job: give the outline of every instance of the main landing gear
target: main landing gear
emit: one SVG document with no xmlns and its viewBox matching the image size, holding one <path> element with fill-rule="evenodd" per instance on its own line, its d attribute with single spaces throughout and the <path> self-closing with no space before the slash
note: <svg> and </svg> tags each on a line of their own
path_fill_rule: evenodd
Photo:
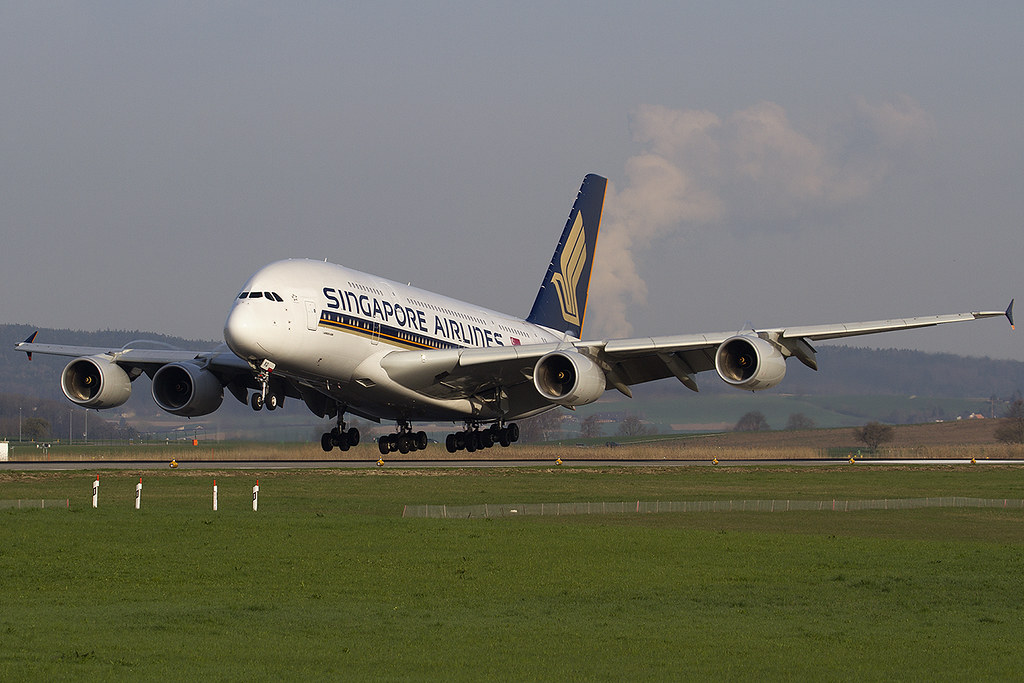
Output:
<svg viewBox="0 0 1024 683">
<path fill-rule="evenodd" d="M 454 453 L 463 449 L 470 453 L 500 444 L 503 448 L 519 440 L 519 427 L 514 423 L 510 423 L 504 427 L 497 423 L 488 428 L 480 429 L 478 425 L 474 425 L 463 431 L 449 434 L 446 439 L 446 450 L 450 453 Z"/>
<path fill-rule="evenodd" d="M 323 451 L 329 453 L 336 447 L 343 451 L 347 451 L 352 447 L 358 445 L 360 438 L 360 434 L 357 428 L 352 428 L 346 429 L 344 421 L 340 419 L 340 412 L 338 425 L 328 432 L 321 435 L 321 446 Z"/>
<path fill-rule="evenodd" d="M 412 432 L 411 426 L 406 422 L 399 422 L 399 432 L 393 434 L 381 436 L 378 440 L 379 451 L 382 456 L 397 451 L 403 454 L 427 448 L 428 438 L 424 431 Z"/>
</svg>

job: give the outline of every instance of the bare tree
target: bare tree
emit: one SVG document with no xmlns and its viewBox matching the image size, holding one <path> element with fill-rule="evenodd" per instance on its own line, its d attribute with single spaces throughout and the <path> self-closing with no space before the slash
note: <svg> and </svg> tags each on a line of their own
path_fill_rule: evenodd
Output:
<svg viewBox="0 0 1024 683">
<path fill-rule="evenodd" d="M 816 425 L 815 421 L 802 413 L 794 413 L 789 416 L 786 427 L 786 430 L 805 430 L 814 429 Z"/>
<path fill-rule="evenodd" d="M 623 436 L 639 436 L 642 434 L 653 434 L 655 431 L 653 425 L 645 425 L 642 418 L 638 415 L 631 414 L 625 417 L 622 422 L 618 423 L 618 435 Z"/>
<path fill-rule="evenodd" d="M 737 422 L 733 431 L 767 431 L 771 429 L 768 424 L 765 415 L 759 411 L 750 411 L 742 416 Z"/>
<path fill-rule="evenodd" d="M 997 440 L 1004 443 L 1024 443 L 1024 400 L 1018 399 L 1011 403 L 999 424 L 995 430 L 994 435 Z"/>
<path fill-rule="evenodd" d="M 560 411 L 556 410 L 547 411 L 538 415 L 522 420 L 518 422 L 521 432 L 521 440 L 527 442 L 536 442 L 549 440 L 555 432 L 559 430 L 561 417 Z"/>
<path fill-rule="evenodd" d="M 877 449 L 881 443 L 892 441 L 895 435 L 893 427 L 875 421 L 866 423 L 862 428 L 854 429 L 854 437 L 859 441 L 865 444 L 868 448 Z"/>
<path fill-rule="evenodd" d="M 581 425 L 580 434 L 581 438 L 596 438 L 602 436 L 602 429 L 597 415 L 593 414 L 584 419 Z"/>
<path fill-rule="evenodd" d="M 32 441 L 45 439 L 49 437 L 51 432 L 50 424 L 46 419 L 35 417 L 30 417 L 23 420 L 22 434 L 24 439 Z"/>
</svg>

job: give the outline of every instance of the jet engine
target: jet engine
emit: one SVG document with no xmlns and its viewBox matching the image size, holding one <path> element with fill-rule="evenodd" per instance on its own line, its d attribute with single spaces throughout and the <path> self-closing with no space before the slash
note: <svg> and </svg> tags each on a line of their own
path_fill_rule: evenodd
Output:
<svg viewBox="0 0 1024 683">
<path fill-rule="evenodd" d="M 719 346 L 715 356 L 716 371 L 725 382 L 737 388 L 756 391 L 773 387 L 780 383 L 784 377 L 786 369 L 785 358 L 776 346 L 754 335 L 738 335 L 728 339 Z"/>
<path fill-rule="evenodd" d="M 533 378 L 536 389 L 546 399 L 554 403 L 565 406 L 575 406 L 584 405 L 594 402 L 604 393 L 606 386 L 606 378 L 602 369 L 589 358 L 577 352 L 571 351 L 554 351 L 541 357 L 535 365 Z"/>
<path fill-rule="evenodd" d="M 77 358 L 67 365 L 61 375 L 61 388 L 66 397 L 74 403 L 83 407 L 99 409 L 116 407 L 125 403 L 131 395 L 131 381 L 127 373 L 119 366 L 103 356 Z"/>
<path fill-rule="evenodd" d="M 181 362 L 163 365 L 154 375 L 152 381 L 152 394 L 155 402 L 161 409 L 172 414 L 185 417 L 194 417 L 209 414 L 218 409 L 223 400 L 223 386 L 220 381 L 213 373 L 192 363 Z"/>
</svg>

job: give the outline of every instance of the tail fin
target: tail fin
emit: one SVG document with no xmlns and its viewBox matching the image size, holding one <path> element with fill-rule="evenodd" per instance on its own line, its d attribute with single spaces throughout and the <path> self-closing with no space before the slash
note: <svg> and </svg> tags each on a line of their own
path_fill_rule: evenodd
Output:
<svg viewBox="0 0 1024 683">
<path fill-rule="evenodd" d="M 580 338 L 585 315 L 587 297 L 607 182 L 605 178 L 590 173 L 584 179 L 561 236 L 527 321 Z"/>
</svg>

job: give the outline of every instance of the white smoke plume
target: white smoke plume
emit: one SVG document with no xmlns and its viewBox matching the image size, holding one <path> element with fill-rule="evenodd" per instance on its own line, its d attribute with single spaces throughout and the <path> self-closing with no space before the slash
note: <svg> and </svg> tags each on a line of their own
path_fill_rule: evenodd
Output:
<svg viewBox="0 0 1024 683">
<path fill-rule="evenodd" d="M 756 231 L 795 231 L 868 195 L 885 179 L 897 157 L 928 141 L 934 134 L 933 119 L 910 98 L 904 96 L 876 106 L 860 100 L 844 121 L 813 137 L 794 128 L 782 106 L 766 101 L 722 118 L 710 111 L 676 110 L 654 105 L 641 105 L 631 116 L 631 136 L 646 149 L 626 162 L 622 189 L 609 185 L 588 305 L 587 337 L 617 337 L 633 335 L 626 310 L 646 302 L 647 287 L 636 266 L 637 256 L 652 248 L 657 240 L 670 235 L 685 235 L 713 227 L 739 235 Z"/>
</svg>

